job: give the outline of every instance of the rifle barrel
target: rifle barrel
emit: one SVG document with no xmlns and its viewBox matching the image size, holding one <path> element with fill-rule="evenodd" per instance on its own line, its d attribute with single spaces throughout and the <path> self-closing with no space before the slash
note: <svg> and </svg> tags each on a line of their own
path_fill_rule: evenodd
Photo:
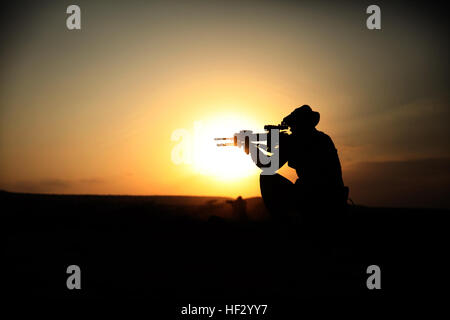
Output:
<svg viewBox="0 0 450 320">
<path fill-rule="evenodd" d="M 221 143 L 217 144 L 218 147 L 229 146 L 234 146 L 234 143 Z"/>
</svg>

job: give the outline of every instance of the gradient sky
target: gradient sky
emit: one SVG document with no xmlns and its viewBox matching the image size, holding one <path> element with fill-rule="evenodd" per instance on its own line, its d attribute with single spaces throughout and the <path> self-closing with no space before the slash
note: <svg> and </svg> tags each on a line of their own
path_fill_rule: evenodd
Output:
<svg viewBox="0 0 450 320">
<path fill-rule="evenodd" d="M 450 208 L 450 163 L 448 25 L 443 7 L 378 1 L 382 14 L 382 31 L 369 31 L 365 25 L 367 1 L 328 4 L 324 2 L 236 1 L 76 1 L 82 12 L 82 31 L 66 30 L 66 7 L 76 2 L 20 2 L 2 11 L 0 78 L 0 188 L 8 191 L 63 193 L 213 195 L 222 196 L 259 196 L 258 170 L 228 179 L 211 171 L 219 168 L 213 166 L 204 172 L 194 165 L 172 163 L 171 152 L 178 142 L 170 140 L 174 131 L 183 128 L 194 134 L 194 123 L 200 121 L 210 134 L 218 134 L 212 128 L 230 129 L 223 134 L 232 135 L 238 129 L 261 129 L 265 123 L 277 123 L 297 106 L 307 103 L 322 114 L 318 128 L 332 137 L 339 151 L 346 184 L 350 186 L 352 199 L 357 203 L 381 206 L 426 206 Z M 230 152 L 233 157 L 243 157 L 221 172 L 240 172 L 236 163 L 246 169 L 245 156 L 224 149 L 217 152 Z M 285 168 L 283 172 L 295 180 L 293 172 Z M 217 153 L 215 157 L 227 159 L 224 153 Z"/>
</svg>

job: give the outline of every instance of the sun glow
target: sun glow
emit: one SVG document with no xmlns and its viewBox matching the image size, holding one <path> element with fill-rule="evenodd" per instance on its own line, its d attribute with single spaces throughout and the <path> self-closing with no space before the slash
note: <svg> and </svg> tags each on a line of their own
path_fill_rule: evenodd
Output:
<svg viewBox="0 0 450 320">
<path fill-rule="evenodd" d="M 246 121 L 239 117 L 226 116 L 198 122 L 195 125 L 193 160 L 193 168 L 196 172 L 216 178 L 223 181 L 231 180 L 235 181 L 237 179 L 249 176 L 260 172 L 251 159 L 242 149 L 232 146 L 218 147 L 216 144 L 221 141 L 215 141 L 214 138 L 223 137 L 232 137 L 234 133 L 238 132 L 243 129 L 256 131 L 259 126 L 255 123 L 250 121 Z"/>
</svg>

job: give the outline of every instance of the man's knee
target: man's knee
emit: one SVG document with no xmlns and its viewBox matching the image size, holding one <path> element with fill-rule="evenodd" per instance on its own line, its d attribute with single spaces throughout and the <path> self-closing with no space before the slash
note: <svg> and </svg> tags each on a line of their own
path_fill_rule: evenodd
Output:
<svg viewBox="0 0 450 320">
<path fill-rule="evenodd" d="M 280 177 L 282 177 L 278 174 L 270 175 L 265 175 L 261 174 L 260 177 L 260 184 L 261 190 L 266 189 L 270 189 L 279 184 L 280 184 Z"/>
</svg>

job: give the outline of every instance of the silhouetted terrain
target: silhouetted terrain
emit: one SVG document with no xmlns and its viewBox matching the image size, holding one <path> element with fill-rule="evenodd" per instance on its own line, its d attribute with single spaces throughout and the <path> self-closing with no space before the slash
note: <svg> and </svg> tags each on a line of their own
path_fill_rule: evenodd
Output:
<svg viewBox="0 0 450 320">
<path fill-rule="evenodd" d="M 320 234 L 302 229 L 301 223 L 275 224 L 270 221 L 260 199 L 254 198 L 247 201 L 248 220 L 240 220 L 235 217 L 227 198 L 154 196 L 81 196 L 22 194 L 2 192 L 0 196 L 2 205 L 2 226 L 6 241 L 2 260 L 6 270 L 2 286 L 10 297 L 95 298 L 111 297 L 150 298 L 170 303 L 194 303 L 198 301 L 221 301 L 270 303 L 303 297 L 322 295 L 433 295 L 444 289 L 443 281 L 446 276 L 447 234 L 450 211 L 440 210 L 351 207 L 333 239 L 319 240 Z M 369 291 L 366 286 L 366 268 L 372 264 L 380 265 L 382 273 L 382 291 Z M 80 265 L 82 272 L 82 289 L 69 291 L 66 287 L 66 267 L 72 264 Z"/>
</svg>

